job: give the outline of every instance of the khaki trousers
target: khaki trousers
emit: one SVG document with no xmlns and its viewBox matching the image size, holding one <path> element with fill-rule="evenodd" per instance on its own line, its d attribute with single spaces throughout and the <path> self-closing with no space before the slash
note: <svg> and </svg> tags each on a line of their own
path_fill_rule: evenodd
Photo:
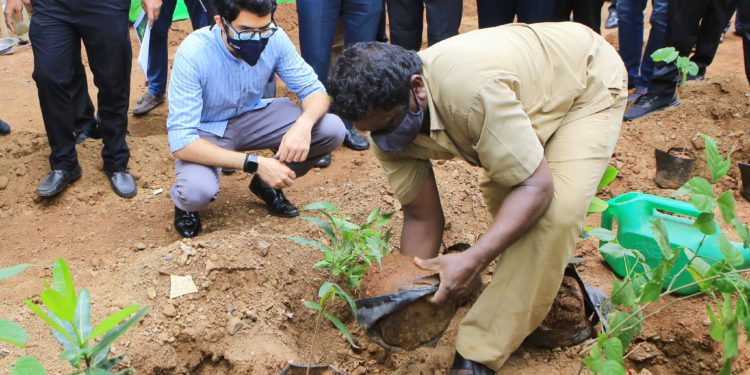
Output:
<svg viewBox="0 0 750 375">
<path fill-rule="evenodd" d="M 539 326 L 550 309 L 561 283 L 564 270 L 574 250 L 588 207 L 616 145 L 627 100 L 626 77 L 623 66 L 623 78 L 616 88 L 608 85 L 614 104 L 605 110 L 565 123 L 550 137 L 545 146 L 545 158 L 554 177 L 554 196 L 548 210 L 529 232 L 506 250 L 497 260 L 493 278 L 459 325 L 456 348 L 463 357 L 483 364 L 497 371 L 530 333 Z M 494 216 L 510 190 L 484 177 L 479 184 L 489 211 Z"/>
</svg>

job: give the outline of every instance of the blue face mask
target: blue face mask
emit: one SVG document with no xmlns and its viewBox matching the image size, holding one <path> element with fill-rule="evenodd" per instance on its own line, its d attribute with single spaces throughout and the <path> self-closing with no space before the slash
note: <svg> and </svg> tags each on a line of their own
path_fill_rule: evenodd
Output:
<svg viewBox="0 0 750 375">
<path fill-rule="evenodd" d="M 415 102 L 418 108 L 416 112 L 409 111 L 407 104 L 407 110 L 405 116 L 397 126 L 381 130 L 371 132 L 371 137 L 377 146 L 386 153 L 396 153 L 402 150 L 412 142 L 420 133 L 424 120 L 424 113 L 414 92 L 412 92 Z"/>
<path fill-rule="evenodd" d="M 236 30 L 225 20 L 223 20 L 227 37 L 227 43 L 236 51 L 240 58 L 251 66 L 255 66 L 257 63 L 270 38 L 278 29 L 273 22 L 268 28 L 262 31 L 240 32 Z M 235 37 L 230 37 L 230 29 Z"/>
</svg>

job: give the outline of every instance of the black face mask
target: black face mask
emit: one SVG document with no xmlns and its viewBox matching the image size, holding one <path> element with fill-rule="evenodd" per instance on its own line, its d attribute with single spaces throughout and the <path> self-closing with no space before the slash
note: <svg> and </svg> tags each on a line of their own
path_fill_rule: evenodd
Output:
<svg viewBox="0 0 750 375">
<path fill-rule="evenodd" d="M 256 66 L 261 54 L 268 43 L 269 38 L 262 38 L 250 40 L 239 40 L 230 37 L 228 29 L 225 26 L 225 30 L 227 37 L 227 43 L 236 51 L 240 58 L 251 66 Z"/>
<path fill-rule="evenodd" d="M 407 103 L 407 110 L 405 116 L 397 126 L 379 131 L 371 132 L 371 137 L 377 146 L 386 153 L 395 153 L 401 151 L 419 135 L 424 121 L 424 113 L 415 94 L 411 91 L 418 109 L 414 112 L 410 111 Z"/>
</svg>

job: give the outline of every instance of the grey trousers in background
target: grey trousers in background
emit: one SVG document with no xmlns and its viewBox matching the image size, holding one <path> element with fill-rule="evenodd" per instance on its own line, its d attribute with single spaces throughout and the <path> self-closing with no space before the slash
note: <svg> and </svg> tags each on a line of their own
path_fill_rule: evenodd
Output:
<svg viewBox="0 0 750 375">
<path fill-rule="evenodd" d="M 199 137 L 228 150 L 245 151 L 278 148 L 283 137 L 302 112 L 301 108 L 292 103 L 288 98 L 278 98 L 264 108 L 248 112 L 229 121 L 223 138 L 199 130 Z M 170 192 L 174 205 L 185 211 L 194 212 L 207 207 L 216 197 L 220 190 L 219 179 L 220 168 L 198 164 L 175 159 L 176 180 Z M 298 178 L 307 173 L 321 157 L 337 148 L 343 143 L 345 129 L 340 117 L 327 113 L 313 128 L 311 135 L 311 143 L 308 159 L 304 162 L 288 164 Z"/>
</svg>

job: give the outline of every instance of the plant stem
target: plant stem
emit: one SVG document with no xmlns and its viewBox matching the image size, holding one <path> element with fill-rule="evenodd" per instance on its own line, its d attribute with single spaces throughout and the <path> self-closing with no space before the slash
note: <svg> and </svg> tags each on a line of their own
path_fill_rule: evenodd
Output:
<svg viewBox="0 0 750 375">
<path fill-rule="evenodd" d="M 671 290 L 671 289 L 674 285 L 674 284 L 679 277 L 689 266 L 697 257 L 700 250 L 707 236 L 704 234 L 697 248 L 690 259 L 688 261 L 676 275 L 675 273 L 675 275 L 667 288 L 667 290 Z"/>
</svg>

